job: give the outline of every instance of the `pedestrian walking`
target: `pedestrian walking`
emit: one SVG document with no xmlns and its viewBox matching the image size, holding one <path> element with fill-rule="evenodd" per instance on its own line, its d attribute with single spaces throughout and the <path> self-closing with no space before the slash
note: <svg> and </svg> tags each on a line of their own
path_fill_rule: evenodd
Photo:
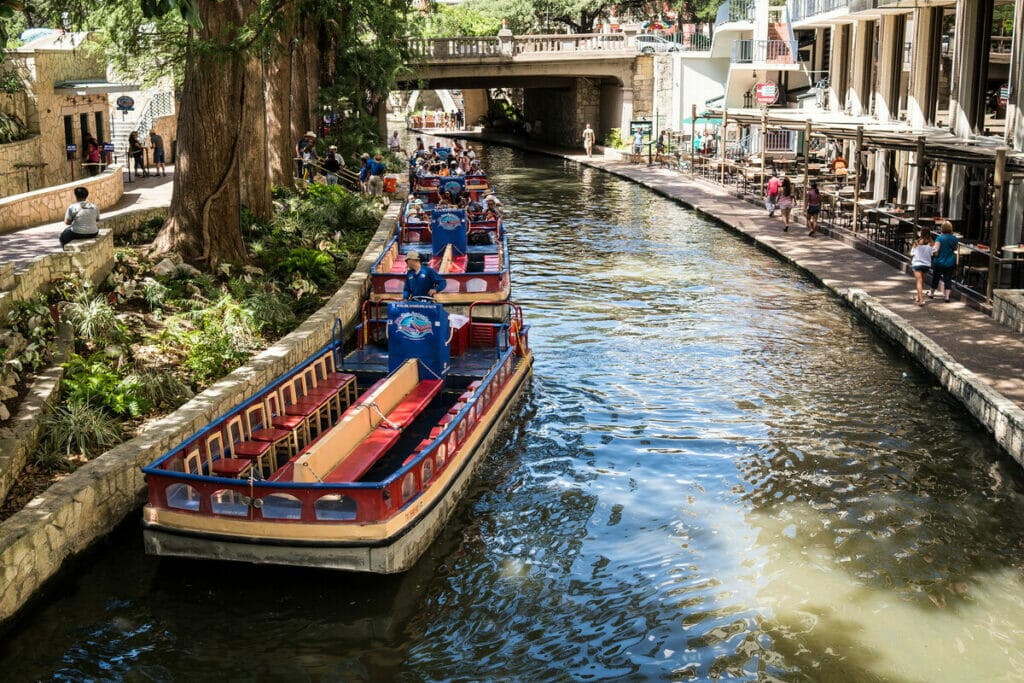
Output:
<svg viewBox="0 0 1024 683">
<path fill-rule="evenodd" d="M 790 225 L 792 208 L 794 203 L 793 194 L 793 189 L 792 184 L 788 177 L 783 177 L 781 185 L 781 191 L 779 199 L 779 205 L 784 223 L 784 232 L 788 231 Z"/>
<path fill-rule="evenodd" d="M 765 206 L 768 212 L 768 217 L 773 217 L 778 205 L 779 192 L 781 187 L 781 181 L 772 170 L 766 187 L 766 193 Z"/>
<path fill-rule="evenodd" d="M 149 173 L 145 166 L 144 159 L 144 148 L 139 140 L 137 131 L 132 131 L 129 137 L 128 145 L 129 153 L 134 162 L 136 177 L 141 176 L 148 177 Z"/>
<path fill-rule="evenodd" d="M 94 136 L 89 135 L 87 139 L 85 154 L 86 158 L 88 172 L 90 176 L 95 176 L 100 172 L 101 160 L 101 150 L 100 145 Z"/>
<path fill-rule="evenodd" d="M 62 231 L 59 240 L 62 249 L 66 248 L 67 243 L 73 240 L 95 238 L 98 234 L 99 209 L 91 202 L 87 201 L 89 190 L 85 187 L 78 187 L 73 191 L 76 201 L 68 207 L 65 214 L 64 223 L 67 227 Z"/>
<path fill-rule="evenodd" d="M 914 243 L 911 249 L 911 266 L 914 273 L 916 285 L 916 302 L 920 307 L 925 304 L 923 291 L 924 287 L 924 277 L 931 269 L 935 246 L 932 240 L 930 230 L 926 228 L 922 228 L 919 233 L 919 237 Z"/>
<path fill-rule="evenodd" d="M 378 196 L 383 194 L 383 177 L 386 171 L 386 166 L 383 162 L 383 156 L 378 152 L 368 164 L 369 176 L 368 185 L 369 193 Z"/>
<path fill-rule="evenodd" d="M 149 132 L 150 139 L 153 150 L 153 161 L 155 168 L 155 174 L 166 176 L 165 161 L 165 150 L 163 138 L 157 133 L 155 129 L 151 129 Z"/>
<path fill-rule="evenodd" d="M 338 177 L 342 164 L 340 156 L 337 152 L 337 146 L 331 145 L 325 158 L 322 164 L 325 173 L 327 185 L 338 185 Z"/>
<path fill-rule="evenodd" d="M 296 178 L 304 178 L 306 173 L 305 160 L 308 156 L 306 153 L 308 149 L 315 147 L 317 135 L 311 131 L 307 131 L 301 139 L 297 142 L 295 148 Z"/>
<path fill-rule="evenodd" d="M 807 223 L 809 229 L 808 236 L 813 236 L 816 234 L 818 219 L 821 209 L 821 198 L 816 181 L 811 181 L 810 186 L 807 192 L 807 207 L 806 211 Z"/>
<path fill-rule="evenodd" d="M 592 151 L 596 136 L 594 131 L 591 127 L 591 123 L 587 123 L 584 131 L 583 132 L 583 144 L 588 158 L 592 158 Z"/>
<path fill-rule="evenodd" d="M 933 257 L 931 286 L 927 293 L 928 298 L 933 298 L 934 292 L 941 280 L 943 286 L 944 302 L 949 303 L 952 290 L 952 276 L 955 268 L 958 249 L 958 239 L 953 233 L 953 224 L 947 220 L 942 223 L 939 236 L 935 240 L 936 253 Z"/>
</svg>

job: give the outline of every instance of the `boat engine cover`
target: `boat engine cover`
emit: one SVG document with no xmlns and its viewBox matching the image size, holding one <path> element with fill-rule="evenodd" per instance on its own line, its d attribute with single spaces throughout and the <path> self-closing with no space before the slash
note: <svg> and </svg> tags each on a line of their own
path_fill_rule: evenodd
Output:
<svg viewBox="0 0 1024 683">
<path fill-rule="evenodd" d="M 450 368 L 450 324 L 448 314 L 440 304 L 426 302 L 403 301 L 388 303 L 388 340 L 389 372 L 393 372 L 410 358 L 415 358 L 428 369 L 427 375 L 433 374 L 436 378 L 444 379 Z M 421 371 L 421 378 L 427 378 Z"/>
</svg>

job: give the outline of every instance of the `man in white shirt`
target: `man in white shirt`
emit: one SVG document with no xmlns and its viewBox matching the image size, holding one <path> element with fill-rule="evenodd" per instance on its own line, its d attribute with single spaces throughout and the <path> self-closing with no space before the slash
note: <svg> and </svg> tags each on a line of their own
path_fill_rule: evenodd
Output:
<svg viewBox="0 0 1024 683">
<path fill-rule="evenodd" d="M 86 187 L 77 187 L 74 192 L 77 201 L 69 206 L 66 212 L 64 222 L 68 226 L 61 234 L 59 240 L 63 250 L 66 246 L 71 240 L 95 238 L 98 234 L 99 210 L 95 205 L 87 200 L 89 193 Z"/>
</svg>

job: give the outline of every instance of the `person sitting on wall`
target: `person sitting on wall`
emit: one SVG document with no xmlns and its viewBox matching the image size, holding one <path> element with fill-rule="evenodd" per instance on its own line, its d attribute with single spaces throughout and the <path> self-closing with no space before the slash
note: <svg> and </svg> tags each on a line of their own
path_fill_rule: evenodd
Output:
<svg viewBox="0 0 1024 683">
<path fill-rule="evenodd" d="M 67 243 L 73 240 L 95 238 L 98 234 L 99 211 L 95 204 L 87 201 L 89 193 L 88 189 L 84 187 L 78 187 L 73 191 L 77 201 L 69 206 L 66 212 L 64 222 L 67 227 L 61 233 L 59 240 L 62 249 L 66 248 Z"/>
<path fill-rule="evenodd" d="M 403 293 L 403 301 L 418 297 L 433 297 L 439 292 L 444 290 L 446 286 L 445 280 L 432 268 L 428 265 L 422 265 L 418 251 L 409 251 L 406 256 L 406 262 L 408 266 Z"/>
</svg>

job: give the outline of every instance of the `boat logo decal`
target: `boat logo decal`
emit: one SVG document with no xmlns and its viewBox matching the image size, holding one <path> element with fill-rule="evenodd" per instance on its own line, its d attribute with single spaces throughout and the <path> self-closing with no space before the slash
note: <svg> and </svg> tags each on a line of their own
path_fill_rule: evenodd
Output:
<svg viewBox="0 0 1024 683">
<path fill-rule="evenodd" d="M 447 192 L 457 194 L 462 190 L 462 184 L 458 182 L 454 181 L 449 181 L 444 184 L 444 191 Z"/>
<path fill-rule="evenodd" d="M 423 339 L 432 333 L 432 325 L 430 320 L 425 316 L 421 314 L 412 312 L 408 312 L 401 315 L 395 320 L 396 330 L 404 336 L 413 340 Z"/>
<path fill-rule="evenodd" d="M 450 231 L 458 228 L 462 224 L 458 216 L 454 214 L 443 214 L 438 216 L 437 223 L 442 229 Z"/>
</svg>

